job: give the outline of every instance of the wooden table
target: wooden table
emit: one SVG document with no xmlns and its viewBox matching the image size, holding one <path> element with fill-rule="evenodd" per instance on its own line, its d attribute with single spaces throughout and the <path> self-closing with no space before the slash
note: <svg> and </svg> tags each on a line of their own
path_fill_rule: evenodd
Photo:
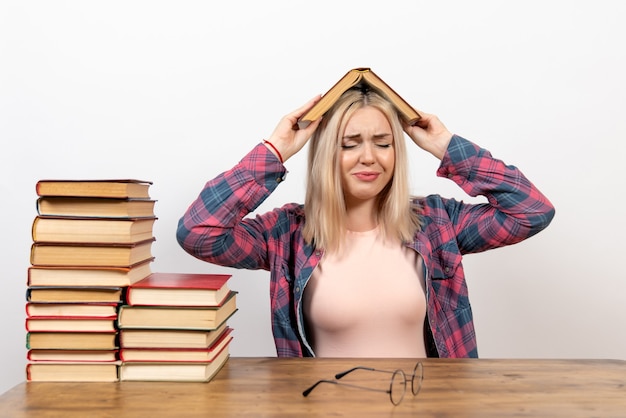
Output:
<svg viewBox="0 0 626 418">
<path fill-rule="evenodd" d="M 0 417 L 150 417 L 282 416 L 287 417 L 313 416 L 380 417 L 388 416 L 487 417 L 529 416 L 540 417 L 626 417 L 626 361 L 614 360 L 424 359 L 424 380 L 421 392 L 414 398 L 409 391 L 400 405 L 394 407 L 385 393 L 329 384 L 321 384 L 306 398 L 301 392 L 319 379 L 331 379 L 335 373 L 360 365 L 384 369 L 402 368 L 409 374 L 415 361 L 406 359 L 309 359 L 247 358 L 231 357 L 219 374 L 209 383 L 148 382 L 91 383 L 22 383 L 0 396 Z M 343 379 L 352 383 L 372 385 L 376 389 L 387 389 L 389 375 L 358 370 Z"/>
</svg>

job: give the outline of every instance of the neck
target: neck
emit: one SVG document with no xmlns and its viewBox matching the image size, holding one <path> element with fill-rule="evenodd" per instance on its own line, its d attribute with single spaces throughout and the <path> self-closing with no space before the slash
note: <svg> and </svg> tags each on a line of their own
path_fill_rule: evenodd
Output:
<svg viewBox="0 0 626 418">
<path fill-rule="evenodd" d="M 369 231 L 375 228 L 378 224 L 378 220 L 377 205 L 375 200 L 367 200 L 369 201 L 353 202 L 346 207 L 346 226 L 349 231 L 360 232 Z"/>
</svg>

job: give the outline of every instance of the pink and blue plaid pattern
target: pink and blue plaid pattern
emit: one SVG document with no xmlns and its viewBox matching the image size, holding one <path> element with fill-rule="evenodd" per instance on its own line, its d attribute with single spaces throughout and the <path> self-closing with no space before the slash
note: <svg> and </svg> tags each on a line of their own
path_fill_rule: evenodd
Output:
<svg viewBox="0 0 626 418">
<path fill-rule="evenodd" d="M 478 357 L 478 352 L 472 314 L 462 263 L 462 255 L 514 244 L 532 236 L 547 227 L 555 213 L 553 205 L 518 169 L 492 157 L 490 152 L 455 134 L 437 172 L 438 176 L 450 178 L 471 196 L 486 196 L 488 203 L 469 204 L 435 195 L 416 199 L 416 208 L 421 208 L 424 226 L 407 245 L 423 255 L 426 271 L 427 315 L 434 344 L 439 357 Z M 248 269 L 263 269 L 271 272 L 270 292 L 272 315 L 272 329 L 278 356 L 314 356 L 313 351 L 306 339 L 302 308 L 302 295 L 307 282 L 324 252 L 304 242 L 301 231 L 305 221 L 303 206 L 295 203 L 288 204 L 267 213 L 247 218 L 285 178 L 286 170 L 275 155 L 260 143 L 234 167 L 210 180 L 179 221 L 177 238 L 183 249 L 195 257 L 218 265 Z"/>
</svg>

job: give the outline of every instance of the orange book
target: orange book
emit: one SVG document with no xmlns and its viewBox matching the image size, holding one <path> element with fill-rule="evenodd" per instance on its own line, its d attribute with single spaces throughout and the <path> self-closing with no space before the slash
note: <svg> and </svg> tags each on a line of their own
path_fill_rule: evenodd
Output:
<svg viewBox="0 0 626 418">
<path fill-rule="evenodd" d="M 34 242 L 74 243 L 78 242 L 89 243 L 135 243 L 151 239 L 153 235 L 153 228 L 156 218 L 117 218 L 37 216 L 33 221 L 31 234 Z"/>
<path fill-rule="evenodd" d="M 36 192 L 38 196 L 102 197 L 117 198 L 149 198 L 149 187 L 153 182 L 133 179 L 41 179 L 36 184 Z"/>
<path fill-rule="evenodd" d="M 228 274 L 173 273 L 155 272 L 130 286 L 127 291 L 127 305 L 156 305 L 179 306 L 217 306 L 221 304 L 230 292 L 227 281 L 232 277 Z"/>
<path fill-rule="evenodd" d="M 32 286 L 27 289 L 26 298 L 27 302 L 40 303 L 110 303 L 115 302 L 116 304 L 123 302 L 123 288 L 115 286 L 111 287 L 107 286 Z"/>
<path fill-rule="evenodd" d="M 26 317 L 26 331 L 31 332 L 111 332 L 116 331 L 116 318 L 72 317 Z"/>
<path fill-rule="evenodd" d="M 153 258 L 151 250 L 152 244 L 155 238 L 153 238 L 135 243 L 125 244 L 98 244 L 77 242 L 73 243 L 55 243 L 41 242 L 33 243 L 31 247 L 31 264 L 37 266 L 76 266 L 109 267 L 129 267 L 137 263 Z"/>
<path fill-rule="evenodd" d="M 29 266 L 27 274 L 27 283 L 28 287 L 63 286 L 127 286 L 147 276 L 151 273 L 151 264 L 154 260 L 154 256 L 149 259 L 144 261 L 127 267 L 73 266 L 64 265 L 62 266 Z"/>
<path fill-rule="evenodd" d="M 25 306 L 27 317 L 84 317 L 107 318 L 116 318 L 118 303 L 53 303 L 27 302 Z"/>
<path fill-rule="evenodd" d="M 28 332 L 26 336 L 26 349 L 41 349 L 60 350 L 64 349 L 85 350 L 112 350 L 118 348 L 117 338 L 119 334 L 115 331 L 109 331 L 105 332 Z"/>
<path fill-rule="evenodd" d="M 116 382 L 119 380 L 118 375 L 118 362 L 89 362 L 81 363 L 61 362 L 57 363 L 49 362 L 34 362 L 26 365 L 26 378 L 28 382 Z"/>
<path fill-rule="evenodd" d="M 155 200 L 141 199 L 107 198 L 73 197 L 45 196 L 37 199 L 36 204 L 36 209 L 38 214 L 43 216 L 108 217 L 154 217 Z"/>
<path fill-rule="evenodd" d="M 27 353 L 27 360 L 31 362 L 114 362 L 119 360 L 118 349 L 94 350 L 57 349 L 30 349 Z"/>
<path fill-rule="evenodd" d="M 326 92 L 322 97 L 308 112 L 299 119 L 297 124 L 299 128 L 304 128 L 310 123 L 322 117 L 337 101 L 345 91 L 358 86 L 365 85 L 379 93 L 393 104 L 401 118 L 408 124 L 414 125 L 422 116 L 410 105 L 383 80 L 369 68 L 365 67 L 351 69 Z"/>
</svg>

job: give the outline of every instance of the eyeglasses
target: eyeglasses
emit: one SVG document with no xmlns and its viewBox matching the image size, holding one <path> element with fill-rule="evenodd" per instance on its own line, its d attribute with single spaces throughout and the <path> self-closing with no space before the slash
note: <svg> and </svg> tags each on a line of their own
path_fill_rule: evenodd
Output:
<svg viewBox="0 0 626 418">
<path fill-rule="evenodd" d="M 336 374 L 334 380 L 323 379 L 318 381 L 301 393 L 304 397 L 308 396 L 320 383 L 328 383 L 362 389 L 387 393 L 393 405 L 399 405 L 403 399 L 406 392 L 407 382 L 411 382 L 411 391 L 414 397 L 418 394 L 421 388 L 423 380 L 423 366 L 421 362 L 417 362 L 413 370 L 412 374 L 407 377 L 403 370 L 397 369 L 392 371 L 388 370 L 382 370 L 368 367 L 358 366 L 343 372 Z M 338 381 L 340 379 L 356 370 L 363 370 L 391 374 L 391 379 L 387 390 L 351 384 Z"/>
</svg>

